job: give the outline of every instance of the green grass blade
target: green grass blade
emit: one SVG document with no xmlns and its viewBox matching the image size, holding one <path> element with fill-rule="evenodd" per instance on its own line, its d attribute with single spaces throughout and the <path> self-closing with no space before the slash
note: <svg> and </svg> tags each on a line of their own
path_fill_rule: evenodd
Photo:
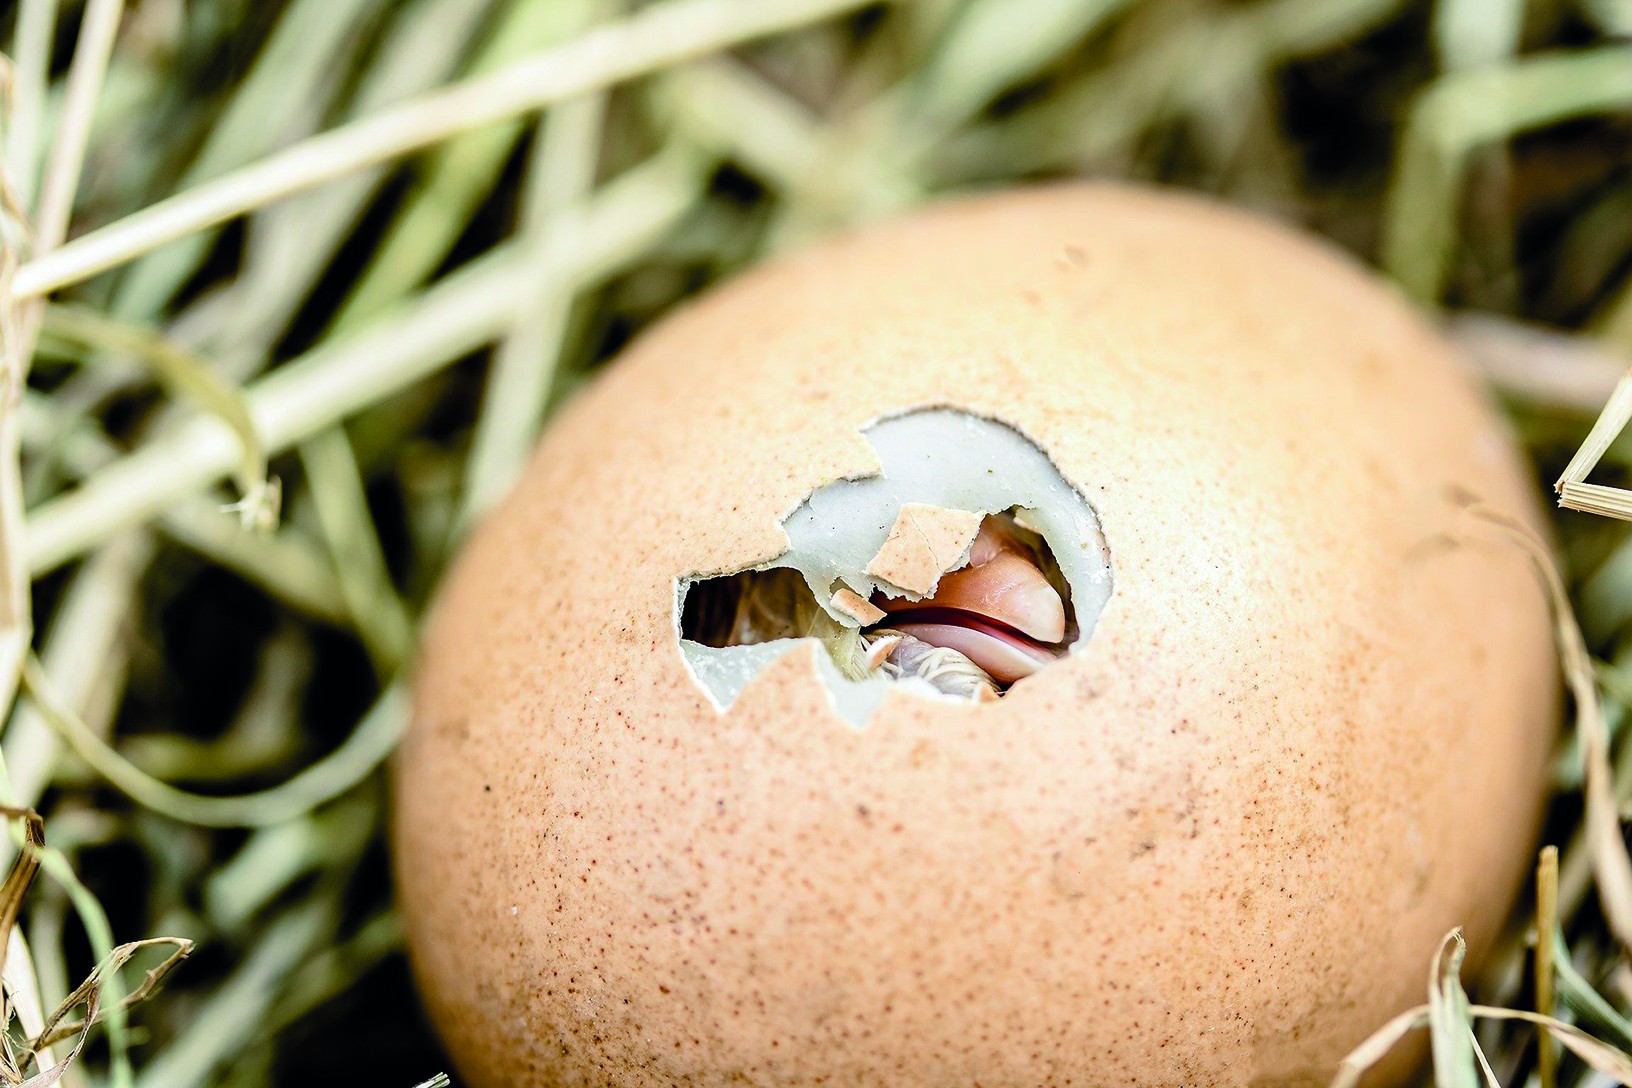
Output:
<svg viewBox="0 0 1632 1088">
<path fill-rule="evenodd" d="M 1542 126 L 1595 113 L 1632 109 L 1632 47 L 1610 46 L 1527 58 L 1507 66 L 1454 73 L 1435 82 L 1413 106 L 1401 144 L 1384 219 L 1383 265 L 1417 301 L 1432 305 L 1440 300 L 1456 245 L 1457 217 L 1461 205 L 1464 162 L 1472 149 Z"/>
</svg>

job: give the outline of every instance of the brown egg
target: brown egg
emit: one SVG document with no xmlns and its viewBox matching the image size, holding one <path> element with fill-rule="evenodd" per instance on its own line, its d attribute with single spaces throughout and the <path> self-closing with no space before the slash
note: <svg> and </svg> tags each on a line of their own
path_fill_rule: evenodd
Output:
<svg viewBox="0 0 1632 1088">
<path fill-rule="evenodd" d="M 752 1084 L 766 1086 L 1282 1085 L 1325 1082 L 1346 1050 L 1423 994 L 1429 957 L 1447 929 L 1464 925 L 1477 955 L 1501 925 L 1531 853 L 1558 697 L 1545 602 L 1525 558 L 1466 515 L 1469 497 L 1539 526 L 1526 469 L 1460 358 L 1402 300 L 1341 254 L 1281 227 L 1194 199 L 1114 187 L 1065 187 L 953 202 L 764 267 L 676 314 L 636 344 L 558 418 L 519 488 L 474 538 L 445 588 L 424 645 L 413 726 L 398 764 L 395 855 L 414 967 L 427 1004 L 462 1074 L 474 1088 Z"/>
</svg>

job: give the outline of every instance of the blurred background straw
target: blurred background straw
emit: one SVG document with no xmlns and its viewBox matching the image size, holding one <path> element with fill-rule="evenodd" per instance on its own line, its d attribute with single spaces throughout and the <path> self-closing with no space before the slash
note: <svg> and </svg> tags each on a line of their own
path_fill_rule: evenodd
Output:
<svg viewBox="0 0 1632 1088">
<path fill-rule="evenodd" d="M 509 487 L 547 414 L 645 325 L 716 280 L 790 246 L 951 192 L 1080 175 L 1181 184 L 1307 227 L 1376 265 L 1463 341 L 1501 393 L 1546 482 L 1559 474 L 1632 357 L 1632 4 L 1625 0 L 743 0 L 17 0 L 4 15 L 4 256 L 0 263 L 0 351 L 11 391 L 0 413 L 0 688 L 9 703 L 0 801 L 44 815 L 42 850 L 16 818 L 0 918 L 19 916 L 6 964 L 10 1047 L 0 1048 L 0 1085 L 70 1056 L 84 1000 L 50 1033 L 49 1014 L 87 977 L 101 1010 L 64 1083 L 170 1088 L 419 1084 L 445 1064 L 408 988 L 382 838 L 385 762 L 405 722 L 402 682 L 419 616 L 461 534 Z M 1632 985 L 1613 895 L 1594 895 L 1594 876 L 1626 869 L 1616 809 L 1632 804 L 1632 535 L 1623 523 L 1566 513 L 1557 528 L 1575 618 L 1579 728 L 1560 741 L 1547 839 L 1561 847 L 1471 993 L 1489 1005 L 1553 1011 L 1613 1048 L 1632 1049 Z M 1480 1019 L 1478 1048 L 1442 1048 L 1441 1081 L 1478 1085 L 1482 1055 L 1503 1083 L 1604 1084 L 1615 1059 L 1537 1043 L 1531 1026 Z M 1461 1038 L 1473 1013 L 1446 946 L 1426 1021 Z M 1594 482 L 1632 484 L 1632 442 L 1610 442 Z M 1589 836 L 1583 788 L 1594 766 L 1599 831 Z"/>
</svg>

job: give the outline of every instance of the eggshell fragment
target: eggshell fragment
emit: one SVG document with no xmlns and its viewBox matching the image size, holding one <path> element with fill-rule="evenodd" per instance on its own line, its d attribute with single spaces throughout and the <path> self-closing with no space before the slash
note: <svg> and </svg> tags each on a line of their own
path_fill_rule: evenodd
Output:
<svg viewBox="0 0 1632 1088">
<path fill-rule="evenodd" d="M 941 575 L 961 563 L 979 530 L 982 515 L 968 511 L 947 509 L 920 503 L 908 503 L 903 505 L 884 543 L 867 567 L 867 572 L 915 596 L 926 596 L 932 593 Z"/>
<path fill-rule="evenodd" d="M 476 1088 L 705 1085 L 1035 1088 L 1090 1085 L 1255 1088 L 1327 1083 L 1340 1057 L 1387 1018 L 1421 1000 L 1428 960 L 1447 929 L 1464 925 L 1476 958 L 1497 933 L 1530 861 L 1559 701 L 1547 608 L 1526 558 L 1464 516 L 1466 496 L 1542 530 L 1532 479 L 1461 359 L 1398 295 L 1339 253 L 1287 229 L 1197 200 L 1113 187 L 1067 187 L 948 203 L 762 268 L 674 315 L 634 345 L 558 417 L 519 488 L 476 534 L 450 577 L 425 637 L 412 725 L 397 762 L 394 840 L 401 908 L 420 990 L 465 1082 Z M 837 713 L 816 643 L 779 650 L 722 711 L 689 671 L 676 641 L 676 584 L 693 573 L 746 570 L 787 550 L 782 519 L 825 485 L 879 471 L 864 428 L 924 405 L 945 405 L 1015 427 L 1093 504 L 1115 572 L 1108 602 L 1079 646 L 989 703 L 936 698 L 898 684 L 858 729 Z"/>
<path fill-rule="evenodd" d="M 830 602 L 833 609 L 856 621 L 858 625 L 865 627 L 876 623 L 887 614 L 882 610 L 854 591 L 847 588 L 842 588 L 835 593 Z"/>
<path fill-rule="evenodd" d="M 870 670 L 877 669 L 889 658 L 892 652 L 902 641 L 902 637 L 898 635 L 884 635 L 871 641 L 868 645 L 863 660 L 866 667 Z"/>
</svg>

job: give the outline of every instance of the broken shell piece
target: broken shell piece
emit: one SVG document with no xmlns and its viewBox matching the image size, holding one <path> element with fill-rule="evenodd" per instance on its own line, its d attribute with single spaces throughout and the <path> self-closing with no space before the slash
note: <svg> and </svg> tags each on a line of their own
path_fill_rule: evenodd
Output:
<svg viewBox="0 0 1632 1088">
<path fill-rule="evenodd" d="M 867 573 L 913 595 L 925 597 L 934 591 L 942 574 L 962 563 L 980 528 L 982 515 L 971 511 L 949 509 L 921 503 L 903 504 L 886 540 L 866 568 Z"/>
<path fill-rule="evenodd" d="M 915 678 L 926 682 L 943 694 L 985 702 L 997 699 L 1000 693 L 993 678 L 958 650 L 928 643 L 901 631 L 886 629 L 879 632 L 878 643 L 889 642 L 888 654 L 882 666 L 886 673 L 896 679 Z"/>
<path fill-rule="evenodd" d="M 879 669 L 887 660 L 894 649 L 902 641 L 902 636 L 894 634 L 886 634 L 864 643 L 863 667 L 869 672 Z"/>
<path fill-rule="evenodd" d="M 887 613 L 848 587 L 841 587 L 831 598 L 830 605 L 833 610 L 856 621 L 861 627 L 869 626 L 884 618 Z"/>
</svg>

